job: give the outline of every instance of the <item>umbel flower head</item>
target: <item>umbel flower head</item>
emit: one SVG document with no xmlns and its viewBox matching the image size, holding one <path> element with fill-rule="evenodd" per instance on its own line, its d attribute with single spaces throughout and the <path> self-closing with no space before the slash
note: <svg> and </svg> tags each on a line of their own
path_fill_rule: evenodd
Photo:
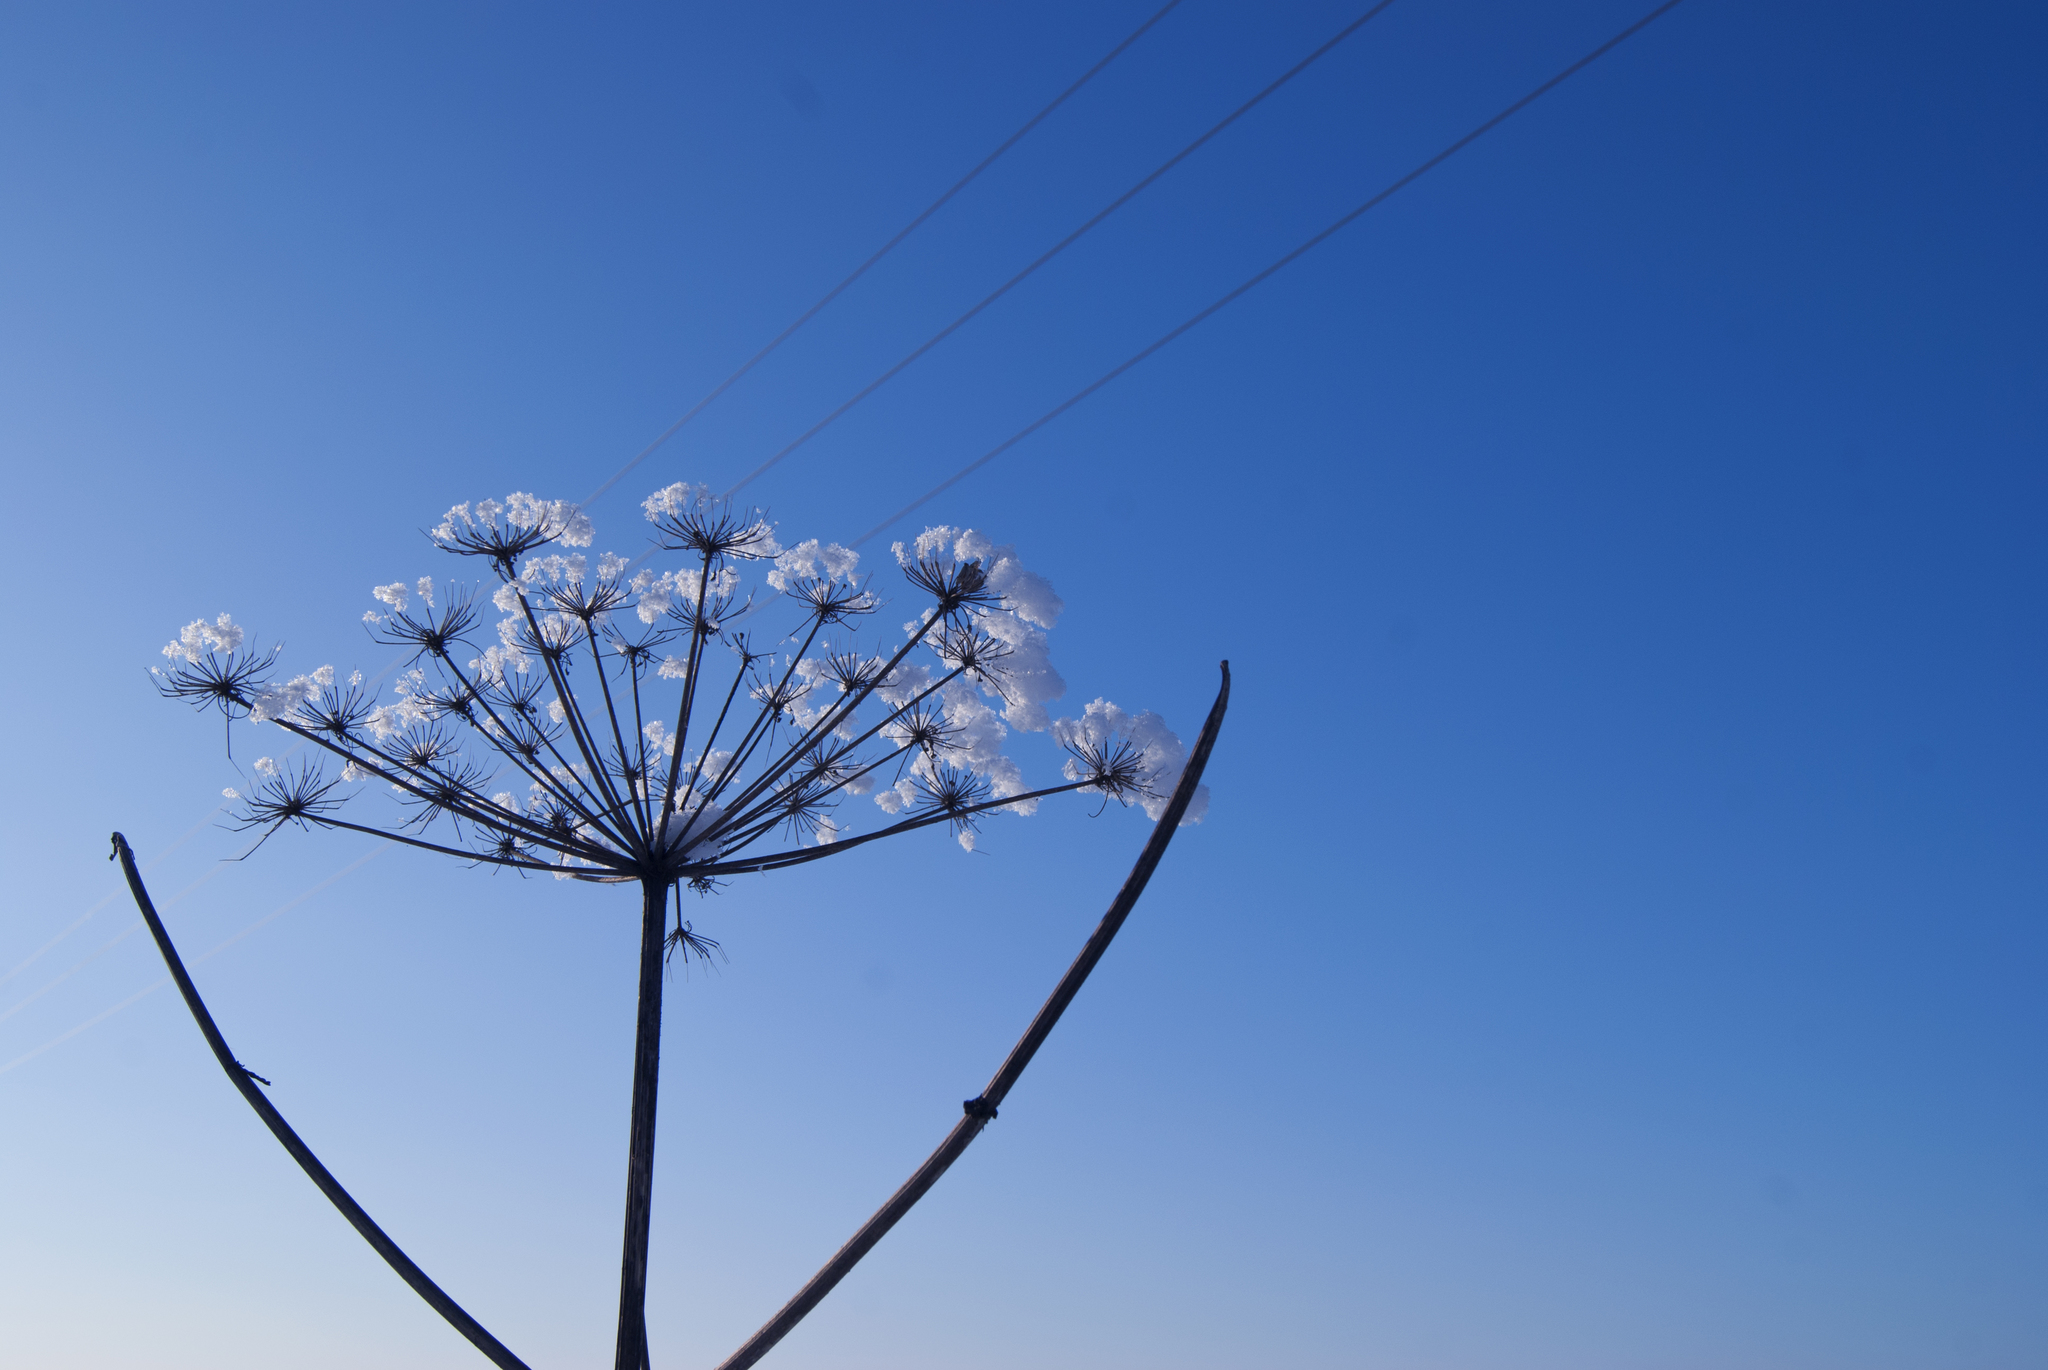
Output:
<svg viewBox="0 0 2048 1370">
<path fill-rule="evenodd" d="M 587 554 L 596 530 L 576 506 L 520 493 L 453 507 L 427 536 L 477 574 L 450 580 L 424 575 L 375 586 L 363 621 L 376 641 L 403 649 L 401 669 L 387 687 L 325 667 L 288 678 L 226 613 L 185 627 L 152 673 L 163 695 L 293 734 L 311 753 L 285 768 L 265 757 L 246 793 L 234 792 L 237 826 L 270 834 L 286 824 L 373 833 L 489 866 L 584 879 L 709 888 L 720 877 L 811 862 L 895 834 L 944 823 L 971 852 L 983 818 L 998 811 L 1026 817 L 1051 795 L 1078 790 L 1159 815 L 1184 763 L 1181 742 L 1155 713 L 1129 714 L 1099 698 L 1077 719 L 1052 720 L 1046 706 L 1065 692 L 1046 641 L 1064 605 L 1049 583 L 979 531 L 938 526 L 893 547 L 895 568 L 915 600 L 900 635 L 875 626 L 887 603 L 852 549 L 811 539 L 785 547 L 768 517 L 679 482 L 643 501 L 653 544 L 637 559 Z M 1067 754 L 1059 783 L 1034 787 L 1003 746 L 1013 731 L 1048 732 Z M 389 798 L 381 812 L 357 813 L 366 789 Z M 1200 819 L 1206 790 L 1183 821 Z"/>
</svg>

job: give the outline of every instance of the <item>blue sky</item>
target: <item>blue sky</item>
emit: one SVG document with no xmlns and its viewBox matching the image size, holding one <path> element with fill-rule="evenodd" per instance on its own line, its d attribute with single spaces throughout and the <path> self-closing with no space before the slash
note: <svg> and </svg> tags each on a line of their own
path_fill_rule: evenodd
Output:
<svg viewBox="0 0 2048 1370">
<path fill-rule="evenodd" d="M 1184 832 L 1123 936 L 982 1142 L 769 1362 L 777 1366 L 1374 1367 L 2010 1367 L 2048 1359 L 2043 786 L 2045 23 L 2031 7 L 1690 3 L 924 510 L 1014 542 L 1069 604 L 1052 641 L 1072 711 L 1099 694 L 1195 730 L 1226 656 L 1237 678 L 1207 822 Z M 181 623 L 228 610 L 299 664 L 385 665 L 358 625 L 371 584 L 445 570 L 418 535 L 452 502 L 518 489 L 580 499 L 1139 22 L 1149 6 L 775 6 L 715 9 L 14 7 L 0 24 L 0 439 L 19 503 L 21 650 L 6 682 L 4 974 L 118 888 L 105 834 L 120 827 L 147 860 L 206 819 L 229 770 L 217 727 L 155 697 L 142 672 Z M 619 891 L 486 875 L 343 835 L 284 834 L 238 865 L 244 839 L 205 825 L 149 874 L 188 956 L 313 893 L 197 969 L 216 1016 L 286 1114 L 413 1256 L 534 1367 L 599 1363 L 611 1342 L 631 1027 L 635 908 Z M 655 1365 L 714 1364 L 783 1301 L 945 1132 L 1083 940 L 1146 835 L 1142 817 L 1074 803 L 990 826 L 980 855 L 935 834 L 729 888 L 694 914 L 732 959 L 669 998 L 649 1324 Z M 24 1061 L 162 975 L 118 897 L 1 989 L 0 1150 L 0 1360 L 39 1367 L 480 1364 L 351 1233 L 231 1094 L 175 998 L 161 990 Z M 750 490 L 794 537 L 852 538 L 1636 17 L 1630 4 L 1404 0 Z M 738 478 L 1354 16 L 1343 5 L 1185 3 L 789 344 L 591 509 L 602 547 L 637 552 L 647 488 Z M 1043 776 L 1057 756 L 1030 736 L 1014 752 Z"/>
</svg>

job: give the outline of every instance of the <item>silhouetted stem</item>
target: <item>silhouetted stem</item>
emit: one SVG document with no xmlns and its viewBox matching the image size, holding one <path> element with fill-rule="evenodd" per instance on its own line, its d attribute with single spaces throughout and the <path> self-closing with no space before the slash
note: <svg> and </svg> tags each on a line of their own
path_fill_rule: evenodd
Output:
<svg viewBox="0 0 2048 1370">
<path fill-rule="evenodd" d="M 640 965 L 619 1318 L 614 1370 L 641 1370 L 645 1354 L 644 1316 L 659 1067 L 667 883 L 643 881 L 643 918 Z"/>
<path fill-rule="evenodd" d="M 720 1366 L 718 1370 L 748 1370 L 791 1331 L 882 1238 L 937 1181 L 983 1130 L 1085 981 L 1136 904 L 1194 796 L 1227 709 L 1230 681 L 1227 661 L 1222 664 L 1222 685 L 1170 802 L 1114 902 L 1082 950 L 981 1095 L 963 1104 L 965 1115 L 912 1177 L 878 1210 L 784 1308 Z"/>
<path fill-rule="evenodd" d="M 131 848 L 121 833 L 112 834 L 113 856 L 119 860 L 134 899 L 188 1007 L 224 1072 L 256 1113 L 317 1186 L 406 1283 L 495 1364 L 506 1370 L 528 1370 L 524 1363 L 497 1340 L 426 1275 L 367 1214 L 317 1158 L 261 1092 L 229 1048 L 200 997 L 147 894 Z"/>
</svg>

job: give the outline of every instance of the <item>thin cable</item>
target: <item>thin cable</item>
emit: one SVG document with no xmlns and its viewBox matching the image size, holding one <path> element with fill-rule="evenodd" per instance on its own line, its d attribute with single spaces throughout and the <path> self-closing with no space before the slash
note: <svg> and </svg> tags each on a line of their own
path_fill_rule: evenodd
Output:
<svg viewBox="0 0 2048 1370">
<path fill-rule="evenodd" d="M 112 950 L 136 931 L 144 926 L 140 919 L 131 922 L 119 933 L 65 971 L 5 1010 L 0 1010 L 0 1022 L 4 1022 L 30 1006 Z"/>
<path fill-rule="evenodd" d="M 1680 4 L 1681 0 L 1667 1 L 1391 184 L 1229 292 L 1047 412 L 849 544 L 857 548 L 907 516 L 1181 336 L 1443 162 Z"/>
<path fill-rule="evenodd" d="M 381 853 L 391 844 L 386 842 L 294 897 L 189 962 L 195 966 L 203 963 L 356 870 Z M 0 1065 L 1 1076 L 118 1013 L 171 982 L 171 977 L 166 975 L 125 999 L 39 1046 Z M 172 901 L 166 901 L 165 908 L 190 891 L 190 886 Z"/>
<path fill-rule="evenodd" d="M 723 493 L 728 498 L 786 458 L 1054 258 L 1209 141 L 1316 62 L 1394 1 L 1381 0 L 1375 5 L 1171 157 L 975 305 L 932 336 L 856 394 Z"/>
<path fill-rule="evenodd" d="M 0 986 L 10 982 L 92 918 L 121 892 L 117 888 L 89 908 L 72 923 L 52 937 L 4 975 L 0 975 Z M 185 833 L 161 851 L 142 869 L 148 873 L 210 823 L 213 817 L 226 807 L 224 803 L 219 805 Z"/>
<path fill-rule="evenodd" d="M 117 936 L 0 1014 L 0 1021 L 7 1020 L 87 967 L 144 925 L 139 919 L 127 925 Z M 9 982 L 84 925 L 121 892 L 116 890 L 93 905 L 81 916 L 50 939 L 0 979 L 0 986 Z M 210 823 L 227 805 L 222 803 L 154 857 L 141 871 L 148 873 Z M 227 868 L 225 864 L 219 862 L 163 903 L 162 907 L 171 908 Z M 374 687 L 409 659 L 403 653 L 367 683 Z M 288 758 L 307 744 L 302 740 L 278 754 L 280 759 Z M 123 1001 L 113 1012 L 133 1001 Z M 236 937 L 245 935 L 265 919 Z M 222 948 L 217 947 L 205 955 L 210 956 Z M 101 1020 L 95 1017 L 84 1027 Z"/>
<path fill-rule="evenodd" d="M 739 368 L 705 396 L 584 501 L 585 507 L 608 491 L 703 410 L 855 282 L 1076 92 L 1089 82 L 1181 2 L 1170 0 L 919 214 L 914 219 Z"/>
<path fill-rule="evenodd" d="M 145 924 L 138 918 L 127 924 L 117 935 L 27 996 L 0 1013 L 0 1022 L 6 1021 L 61 985 L 106 954 Z M 175 906 L 226 868 L 223 864 L 216 864 L 163 903 L 164 909 Z"/>
</svg>

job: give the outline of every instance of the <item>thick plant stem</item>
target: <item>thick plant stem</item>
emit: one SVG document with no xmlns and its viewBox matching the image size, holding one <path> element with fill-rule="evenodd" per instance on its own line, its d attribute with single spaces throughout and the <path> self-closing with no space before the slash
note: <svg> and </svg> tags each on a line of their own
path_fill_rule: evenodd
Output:
<svg viewBox="0 0 2048 1370">
<path fill-rule="evenodd" d="M 405 1282 L 501 1370 L 528 1370 L 523 1363 L 438 1286 L 394 1242 L 325 1167 L 253 1082 L 258 1078 L 236 1059 L 195 987 L 144 886 L 130 846 L 121 832 L 112 833 L 113 859 L 118 859 L 138 908 L 196 1024 L 232 1084 L 318 1188 Z"/>
<path fill-rule="evenodd" d="M 641 1370 L 646 1359 L 644 1310 L 650 1225 L 660 1046 L 667 885 L 643 881 L 643 916 L 619 1318 L 614 1370 Z"/>
</svg>

